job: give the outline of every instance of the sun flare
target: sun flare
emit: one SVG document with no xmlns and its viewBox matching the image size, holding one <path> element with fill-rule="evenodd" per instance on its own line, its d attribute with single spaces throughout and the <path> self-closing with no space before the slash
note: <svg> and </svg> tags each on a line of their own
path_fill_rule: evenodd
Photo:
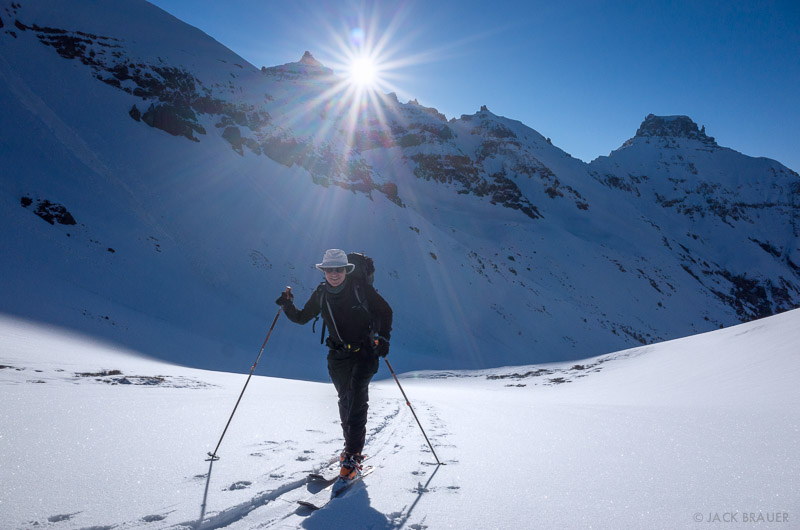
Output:
<svg viewBox="0 0 800 530">
<path fill-rule="evenodd" d="M 408 56 L 405 52 L 406 40 L 397 38 L 396 32 L 404 17 L 404 11 L 391 10 L 391 14 L 380 13 L 377 8 L 370 13 L 359 13 L 356 20 L 349 16 L 338 24 L 326 18 L 325 24 L 330 31 L 323 35 L 314 35 L 326 39 L 325 44 L 320 46 L 325 57 L 324 63 L 331 73 L 318 86 L 323 88 L 309 103 L 312 107 L 320 109 L 321 115 L 332 118 L 324 121 L 315 134 L 319 142 L 338 142 L 337 133 L 343 133 L 342 167 L 348 172 L 352 163 L 358 166 L 357 159 L 369 143 L 392 137 L 393 132 L 392 125 L 398 119 L 396 115 L 399 89 L 393 82 L 402 77 L 398 72 L 420 60 L 419 56 Z M 309 113 L 298 114 L 298 121 L 305 120 Z"/>
<path fill-rule="evenodd" d="M 378 83 L 378 67 L 374 60 L 368 57 L 364 56 L 355 58 L 352 62 L 349 69 L 349 78 L 351 83 L 361 88 L 367 88 L 371 89 L 376 87 Z"/>
</svg>

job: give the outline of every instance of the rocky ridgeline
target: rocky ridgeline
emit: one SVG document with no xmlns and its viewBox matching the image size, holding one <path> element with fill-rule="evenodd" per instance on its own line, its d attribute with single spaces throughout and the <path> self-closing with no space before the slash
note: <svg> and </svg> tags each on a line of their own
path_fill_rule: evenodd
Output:
<svg viewBox="0 0 800 530">
<path fill-rule="evenodd" d="M 484 134 L 486 139 L 479 153 L 474 156 L 459 154 L 458 142 L 443 115 L 414 101 L 402 106 L 393 95 L 387 96 L 383 108 L 391 123 L 388 127 L 376 120 L 365 120 L 366 126 L 354 133 L 351 148 L 339 153 L 328 144 L 319 145 L 312 140 L 293 135 L 290 130 L 275 124 L 273 118 L 263 105 L 234 104 L 214 95 L 213 90 L 185 68 L 166 64 L 150 64 L 129 55 L 122 41 L 115 38 L 78 31 L 28 24 L 15 20 L 17 30 L 35 33 L 41 43 L 53 48 L 62 58 L 79 61 L 91 69 L 98 80 L 141 99 L 143 105 L 134 104 L 127 112 L 132 119 L 173 135 L 197 142 L 208 133 L 198 117 L 204 115 L 215 117 L 215 126 L 234 151 L 243 156 L 246 150 L 258 156 L 263 155 L 289 167 L 297 165 L 307 170 L 315 182 L 326 186 L 333 185 L 368 194 L 379 192 L 402 207 L 401 192 L 395 183 L 376 175 L 360 154 L 371 149 L 398 147 L 404 151 L 404 158 L 418 178 L 456 185 L 461 193 L 491 198 L 492 203 L 518 210 L 535 220 L 542 217 L 541 212 L 521 191 L 507 171 L 487 172 L 482 163 L 489 156 L 516 156 L 516 162 L 511 171 L 543 180 L 543 188 L 550 198 L 572 196 L 580 208 L 589 208 L 574 189 L 562 185 L 552 171 L 532 157 L 521 153 L 522 149 L 511 131 L 498 124 L 479 121 L 473 134 Z M 330 87 L 338 79 L 307 50 L 298 62 L 262 69 L 262 73 L 273 80 Z M 449 145 L 451 153 L 431 152 L 430 146 Z M 272 102 L 272 97 L 266 93 L 264 103 Z M 342 120 L 343 116 L 329 116 L 334 120 Z"/>
<path fill-rule="evenodd" d="M 374 191 L 384 194 L 395 203 L 402 204 L 395 184 L 390 182 L 377 183 L 372 180 L 369 169 L 363 163 L 291 135 L 273 124 L 271 115 L 262 107 L 245 103 L 234 104 L 214 95 L 214 91 L 186 69 L 166 64 L 149 64 L 129 55 L 118 39 L 78 31 L 24 24 L 18 20 L 15 25 L 21 31 L 33 31 L 41 43 L 53 48 L 62 58 L 78 61 L 91 68 L 98 80 L 144 100 L 142 108 L 135 104 L 127 111 L 131 118 L 175 136 L 180 136 L 196 142 L 208 132 L 198 119 L 202 114 L 216 118 L 215 127 L 221 129 L 221 137 L 230 143 L 233 150 L 243 156 L 245 148 L 257 155 L 264 155 L 286 166 L 298 165 L 308 170 L 315 182 L 326 185 L 332 184 L 352 190 L 369 194 Z M 263 70 L 265 75 L 282 78 L 305 79 L 312 76 L 326 82 L 332 71 L 323 67 L 307 52 L 300 62 Z M 264 102 L 270 102 L 272 97 L 265 93 Z"/>
<path fill-rule="evenodd" d="M 387 96 L 383 110 L 391 121 L 388 127 L 374 119 L 356 132 L 352 140 L 352 150 L 337 153 L 329 144 L 318 145 L 312 140 L 301 138 L 274 123 L 273 117 L 262 106 L 231 103 L 213 95 L 213 91 L 187 69 L 165 64 L 149 64 L 128 55 L 122 42 L 114 38 L 77 31 L 25 24 L 17 20 L 16 27 L 21 31 L 33 31 L 42 44 L 52 47 L 62 58 L 78 61 L 91 68 L 98 80 L 143 100 L 142 109 L 136 103 L 127 111 L 131 118 L 175 136 L 180 136 L 196 142 L 208 132 L 198 119 L 200 115 L 214 116 L 221 135 L 239 155 L 244 156 L 246 150 L 256 155 L 263 155 L 289 167 L 297 165 L 307 170 L 315 182 L 327 186 L 332 185 L 367 194 L 378 192 L 399 205 L 403 204 L 397 184 L 375 175 L 371 167 L 363 161 L 359 154 L 372 149 L 398 147 L 408 153 L 403 156 L 418 178 L 457 185 L 461 193 L 491 198 L 492 203 L 518 210 L 535 220 L 542 217 L 541 212 L 522 192 L 506 172 L 487 173 L 482 163 L 488 156 L 509 156 L 510 149 L 520 153 L 522 149 L 511 131 L 498 124 L 478 123 L 473 134 L 486 134 L 486 140 L 477 156 L 460 155 L 457 140 L 443 115 L 414 101 L 402 106 L 393 95 Z M 317 61 L 308 51 L 299 62 L 263 69 L 262 73 L 273 80 L 317 84 L 326 88 L 337 81 L 330 70 Z M 589 208 L 578 192 L 568 186 L 563 186 L 551 170 L 531 156 L 518 156 L 513 171 L 543 180 L 543 188 L 550 198 L 572 196 L 579 208 Z M 422 152 L 427 147 L 443 144 L 451 146 L 453 153 L 444 155 Z M 272 102 L 272 97 L 267 94 L 264 103 Z M 335 120 L 342 120 L 343 116 L 330 116 Z"/>
<path fill-rule="evenodd" d="M 220 127 L 234 123 L 244 126 L 255 128 L 270 120 L 267 113 L 245 105 L 235 105 L 213 96 L 211 90 L 185 69 L 165 64 L 149 64 L 130 57 L 119 39 L 84 32 L 48 27 L 41 27 L 34 24 L 27 25 L 17 20 L 14 25 L 19 31 L 32 31 L 42 44 L 51 47 L 63 58 L 78 61 L 91 68 L 98 80 L 148 102 L 143 113 L 136 104 L 128 111 L 132 118 L 174 135 L 197 141 L 195 134 L 206 135 L 206 130 L 198 123 L 197 114 L 205 114 L 220 116 Z"/>
<path fill-rule="evenodd" d="M 533 152 L 533 147 L 530 142 L 523 141 L 508 127 L 499 122 L 499 118 L 490 112 L 484 105 L 479 112 L 472 116 L 462 115 L 461 121 L 468 122 L 471 126 L 470 134 L 484 139 L 476 151 L 475 162 L 482 167 L 488 159 L 503 159 L 503 169 L 491 175 L 495 180 L 504 182 L 506 191 L 511 192 L 516 186 L 513 177 L 537 181 L 541 186 L 542 193 L 551 199 L 565 198 L 573 202 L 579 210 L 589 210 L 589 205 L 586 199 L 573 187 L 562 182 L 553 170 L 540 160 Z M 544 217 L 533 207 L 537 215 L 528 215 L 535 218 Z M 505 204 L 510 207 L 516 207 L 510 204 Z"/>
</svg>

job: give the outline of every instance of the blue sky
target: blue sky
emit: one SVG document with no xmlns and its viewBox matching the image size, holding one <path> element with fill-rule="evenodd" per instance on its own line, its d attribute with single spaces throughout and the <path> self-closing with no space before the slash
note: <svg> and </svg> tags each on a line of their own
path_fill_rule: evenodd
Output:
<svg viewBox="0 0 800 530">
<path fill-rule="evenodd" d="M 572 2 L 440 0 L 421 1 L 199 0 L 152 0 L 154 4 L 202 30 L 256 66 L 272 66 L 298 60 L 307 49 L 322 63 L 333 67 L 343 61 L 343 49 L 353 29 L 359 27 L 365 32 L 365 42 L 383 42 L 384 78 L 402 101 L 415 98 L 423 105 L 435 107 L 449 118 L 475 113 L 483 104 L 496 114 L 524 122 L 574 156 L 588 161 L 614 150 L 634 134 L 646 114 L 687 114 L 721 144 L 749 155 L 771 157 L 800 172 L 800 1 L 698 1 L 612 2 L 587 0 Z"/>
</svg>

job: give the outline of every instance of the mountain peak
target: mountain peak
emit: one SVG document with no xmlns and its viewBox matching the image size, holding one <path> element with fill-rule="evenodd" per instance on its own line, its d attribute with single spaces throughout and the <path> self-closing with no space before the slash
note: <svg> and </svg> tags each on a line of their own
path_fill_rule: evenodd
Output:
<svg viewBox="0 0 800 530">
<path fill-rule="evenodd" d="M 298 80 L 306 78 L 318 79 L 319 78 L 328 78 L 333 75 L 333 71 L 325 66 L 313 57 L 309 51 L 305 51 L 302 57 L 299 61 L 272 67 L 262 67 L 262 72 L 269 75 L 278 77 L 282 79 L 293 79 Z"/>
<path fill-rule="evenodd" d="M 300 60 L 299 63 L 311 66 L 319 67 L 323 67 L 323 65 L 313 57 L 313 56 L 309 51 L 305 51 L 304 54 Z"/>
<path fill-rule="evenodd" d="M 688 138 L 716 144 L 714 138 L 706 135 L 705 131 L 705 127 L 699 128 L 695 122 L 687 116 L 682 115 L 668 116 L 657 116 L 653 114 L 649 114 L 642 123 L 636 133 L 635 137 L 651 137 L 653 136 L 664 137 Z"/>
</svg>

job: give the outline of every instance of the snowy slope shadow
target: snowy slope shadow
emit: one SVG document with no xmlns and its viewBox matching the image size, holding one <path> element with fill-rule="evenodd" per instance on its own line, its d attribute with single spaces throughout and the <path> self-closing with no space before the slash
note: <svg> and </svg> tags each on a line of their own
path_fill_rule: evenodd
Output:
<svg viewBox="0 0 800 530">
<path fill-rule="evenodd" d="M 303 521 L 301 527 L 308 530 L 346 530 L 354 528 L 367 528 L 375 530 L 392 530 L 400 528 L 400 525 L 396 525 L 385 515 L 372 507 L 366 484 L 362 482 L 356 485 L 342 497 L 347 497 L 347 502 L 332 502 L 322 510 L 314 511 Z"/>
</svg>

